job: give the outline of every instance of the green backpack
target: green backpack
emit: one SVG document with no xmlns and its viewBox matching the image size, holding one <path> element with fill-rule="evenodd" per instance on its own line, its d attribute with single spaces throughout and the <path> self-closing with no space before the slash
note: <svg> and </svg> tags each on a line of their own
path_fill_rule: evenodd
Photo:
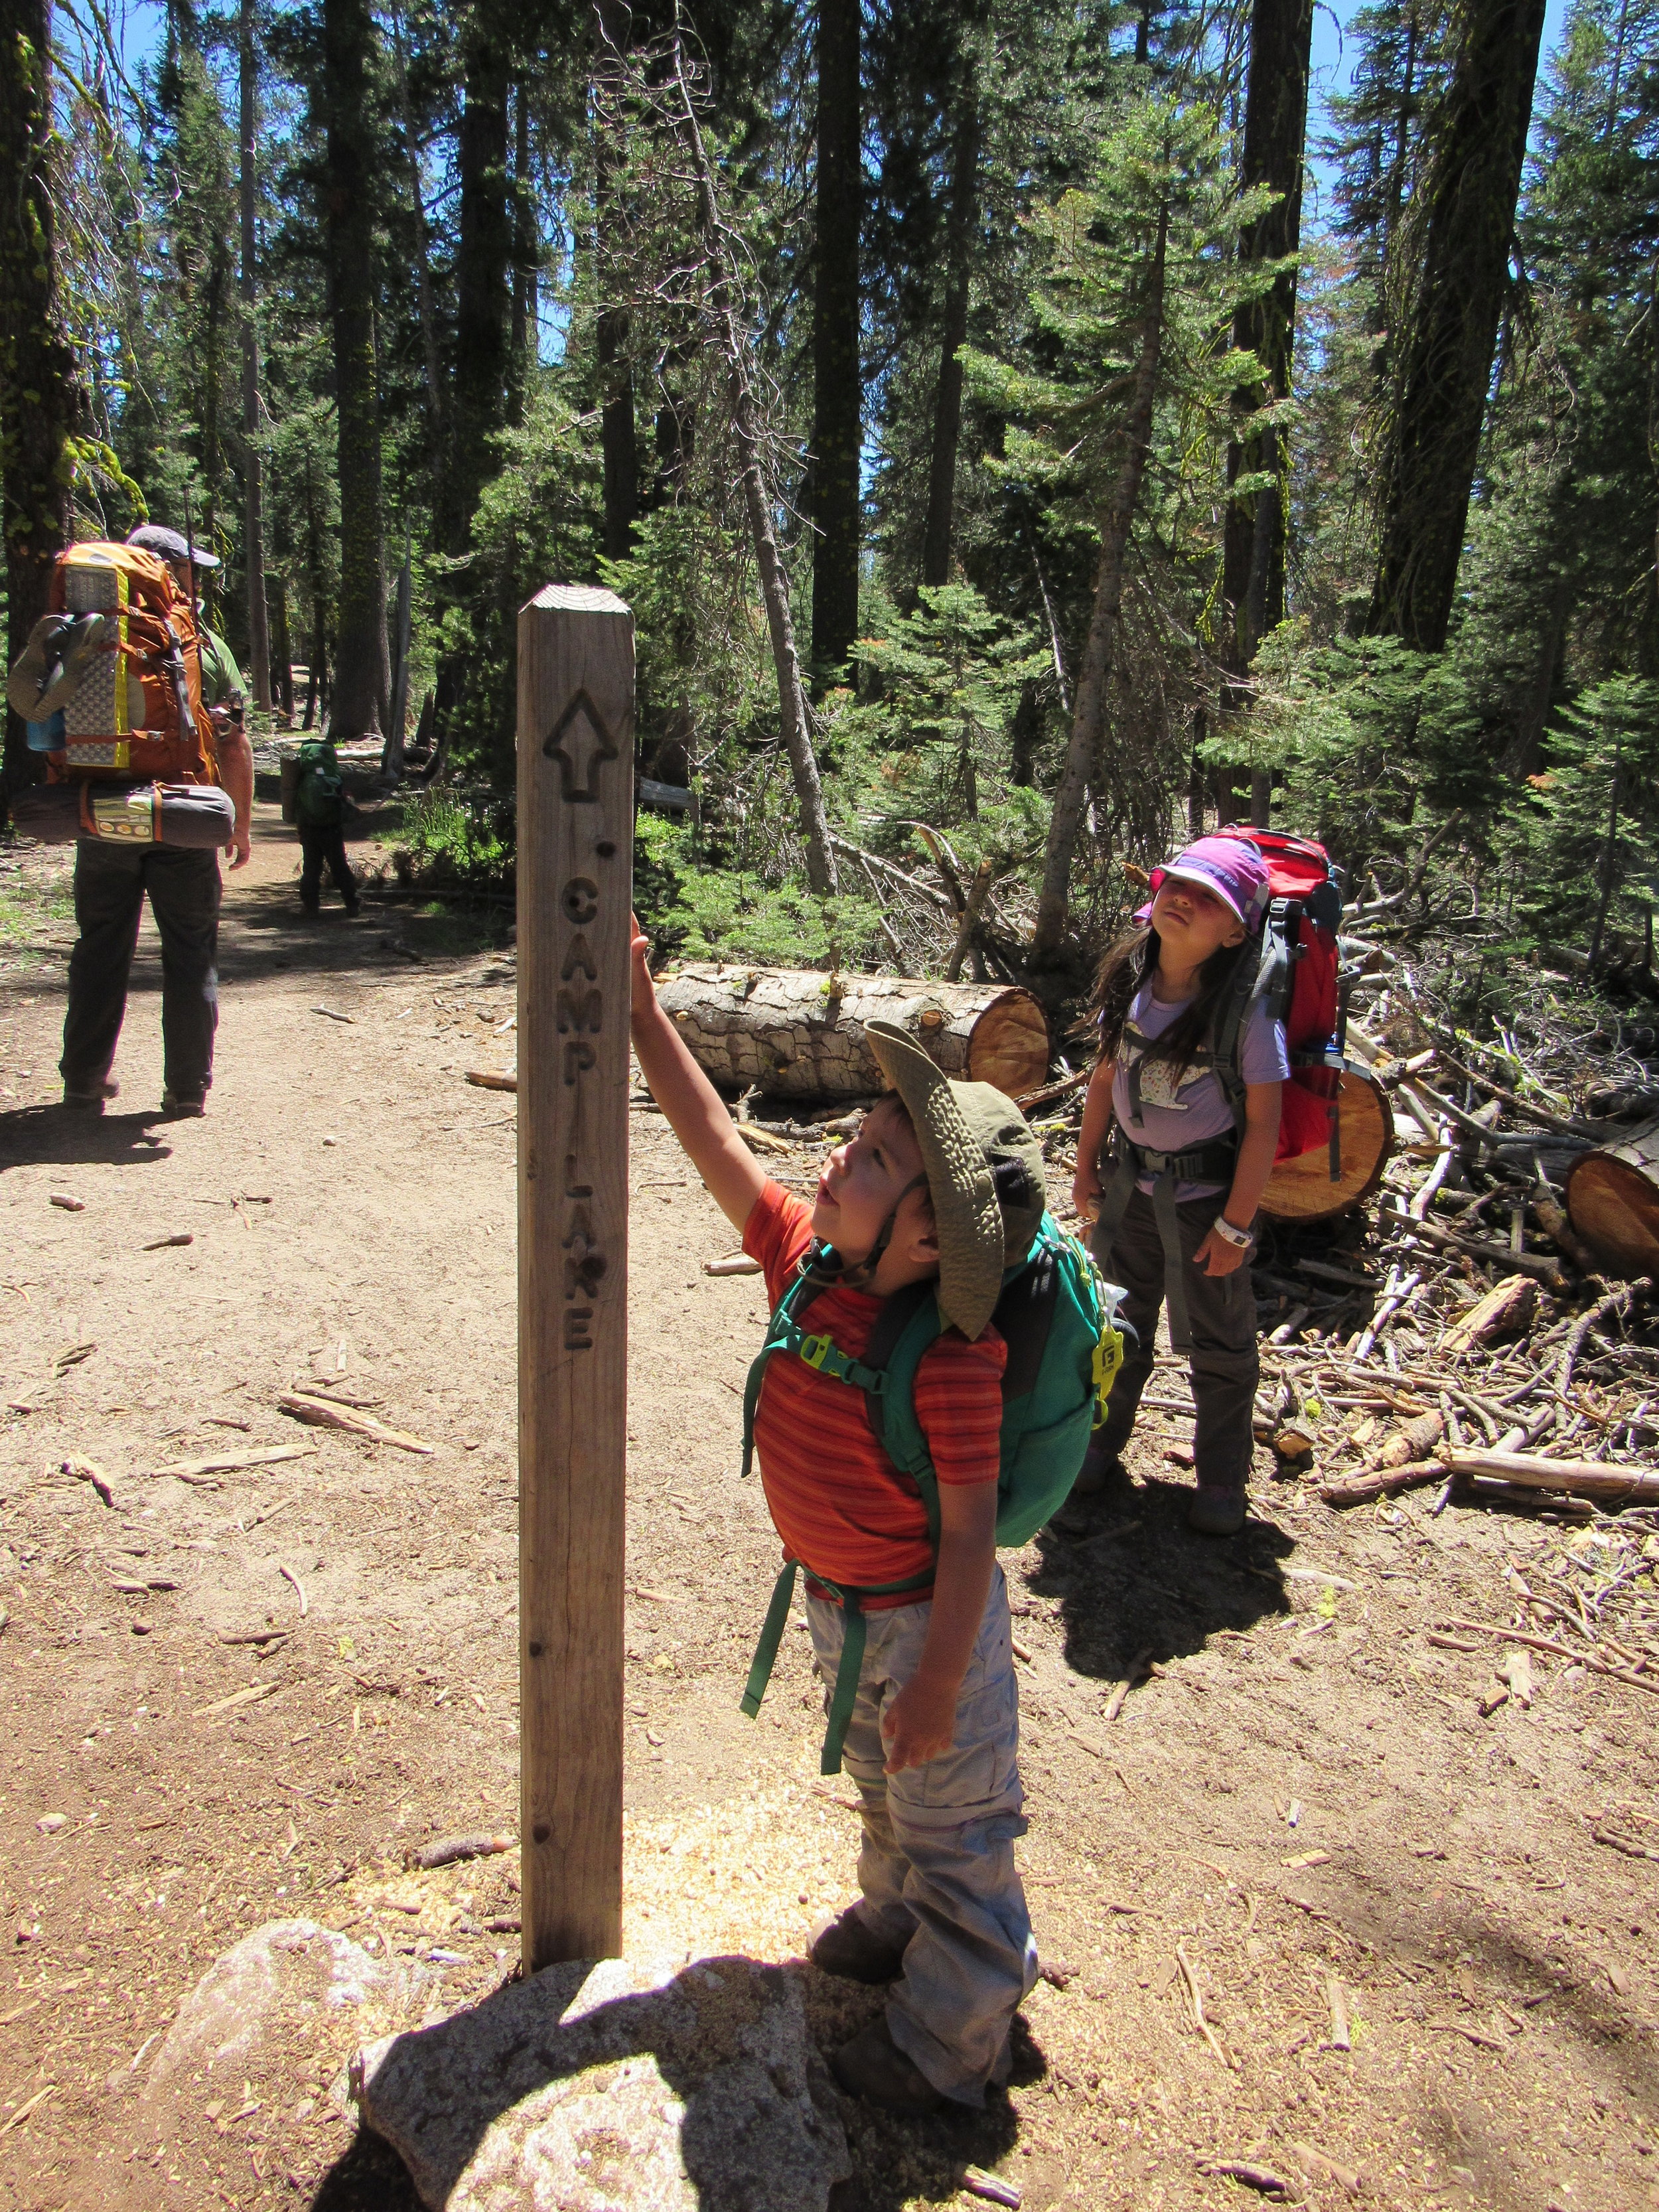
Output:
<svg viewBox="0 0 1659 2212">
<path fill-rule="evenodd" d="M 343 781 L 332 744 L 325 739 L 310 739 L 302 744 L 297 755 L 298 776 L 294 801 L 298 818 L 313 826 L 334 826 L 341 818 Z"/>
<path fill-rule="evenodd" d="M 1124 1293 L 1105 1282 L 1090 1254 L 1045 1212 L 1028 1257 L 1007 1272 L 992 1321 L 1009 1348 L 1004 1376 L 996 1541 L 1000 1547 L 1020 1547 L 1059 1510 L 1072 1489 L 1124 1353 L 1115 1314 Z M 744 1398 L 744 1476 L 752 1465 L 755 1418 L 766 1365 L 783 1352 L 863 1392 L 874 1438 L 896 1468 L 914 1480 L 923 1500 L 935 1553 L 939 1528 L 938 1481 L 915 1410 L 914 1383 L 921 1359 L 945 1328 L 932 1280 L 912 1285 L 885 1301 L 861 1359 L 848 1358 L 825 1334 L 805 1335 L 798 1316 L 824 1286 L 804 1267 L 772 1315 L 763 1345 L 750 1371 Z M 838 1773 L 862 1663 L 867 1631 L 862 1600 L 928 1586 L 933 1570 L 897 1582 L 848 1589 L 808 1568 L 809 1576 L 842 1601 L 847 1627 L 820 1765 L 824 1775 Z M 748 1717 L 757 1716 L 787 1622 L 799 1563 L 790 1562 L 776 1583 L 740 1705 Z"/>
</svg>

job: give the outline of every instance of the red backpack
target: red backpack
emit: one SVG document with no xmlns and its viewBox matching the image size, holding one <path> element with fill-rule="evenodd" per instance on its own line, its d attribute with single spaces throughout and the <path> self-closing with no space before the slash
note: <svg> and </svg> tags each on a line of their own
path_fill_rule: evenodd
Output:
<svg viewBox="0 0 1659 2212">
<path fill-rule="evenodd" d="M 1284 1025 L 1292 1074 L 1285 1089 L 1275 1160 L 1294 1158 L 1328 1145 L 1332 1181 L 1341 1176 L 1340 1122 L 1336 1107 L 1346 1028 L 1346 1006 L 1340 985 L 1338 936 L 1343 902 L 1326 849 L 1315 840 L 1231 824 L 1210 834 L 1249 842 L 1259 851 L 1268 870 L 1270 903 L 1262 926 L 1260 959 L 1241 963 L 1238 985 L 1217 1025 L 1213 1066 L 1243 1133 L 1246 1094 L 1238 1057 L 1244 1024 L 1252 1004 L 1261 999 Z"/>
</svg>

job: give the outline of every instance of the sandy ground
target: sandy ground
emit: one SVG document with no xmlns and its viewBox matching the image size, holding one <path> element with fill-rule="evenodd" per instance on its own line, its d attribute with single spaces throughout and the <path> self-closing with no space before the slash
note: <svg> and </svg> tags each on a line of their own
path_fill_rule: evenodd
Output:
<svg viewBox="0 0 1659 2212">
<path fill-rule="evenodd" d="M 240 2099 L 185 2094 L 160 2124 L 146 2099 L 149 2054 L 203 1971 L 262 1923 L 298 1912 L 423 1961 L 452 2008 L 494 1987 L 515 1961 L 514 1856 L 411 1876 L 404 1854 L 437 1832 L 512 1832 L 516 1811 L 513 1100 L 465 1085 L 465 1069 L 506 1065 L 511 955 L 392 906 L 300 920 L 288 833 L 262 808 L 255 864 L 227 887 L 220 1047 L 210 1114 L 202 1122 L 162 1123 L 155 943 L 147 926 L 117 1071 L 119 1103 L 100 1122 L 52 1103 L 69 930 L 38 901 L 57 856 L 0 849 L 0 2203 L 21 2211 L 294 2205 L 406 2212 L 413 2199 L 394 2160 L 363 2138 L 330 2097 L 355 2035 L 297 2025 L 252 2059 Z M 1652 1698 L 1539 1659 L 1532 1706 L 1483 1717 L 1497 1645 L 1449 1650 L 1426 1634 L 1449 1616 L 1508 1620 L 1504 1577 L 1565 1533 L 1422 1502 L 1340 1517 L 1261 1468 L 1256 1515 L 1242 1539 L 1206 1543 L 1180 1522 L 1184 1423 L 1148 1416 L 1134 1448 L 1133 1481 L 1100 1501 L 1080 1539 L 1046 1535 L 1006 1560 L 1028 1664 L 1021 1666 L 1030 1833 L 1021 1850 L 1048 1977 L 1030 1998 L 1007 2100 L 986 2113 L 902 2124 L 846 2102 L 857 2172 L 836 2212 L 972 2201 L 955 2192 L 967 2161 L 1021 2184 L 1026 2207 L 1222 2207 L 1249 2194 L 1206 2164 L 1253 2160 L 1283 2174 L 1295 2199 L 1627 2212 L 1659 2201 L 1653 1863 L 1658 1857 Z M 633 1115 L 629 1941 L 642 1954 L 787 1956 L 851 1892 L 856 1826 L 845 1783 L 822 1784 L 803 1638 L 790 1638 L 758 1724 L 736 1711 L 776 1553 L 758 1490 L 737 1480 L 738 1388 L 763 1316 L 755 1279 L 700 1271 L 735 1242 L 653 1114 Z M 431 1441 L 429 1457 L 296 1425 L 276 1398 L 296 1378 L 343 1372 L 378 1419 Z M 810 1977 L 813 2032 L 828 2046 L 874 2008 L 870 1993 Z M 160 1470 L 284 1445 L 306 1455 L 189 1479 Z M 1105 1701 L 1132 1653 L 1162 1662 L 1115 1721 Z M 1594 1840 L 1608 1820 L 1656 1848 L 1634 1859 Z"/>
</svg>

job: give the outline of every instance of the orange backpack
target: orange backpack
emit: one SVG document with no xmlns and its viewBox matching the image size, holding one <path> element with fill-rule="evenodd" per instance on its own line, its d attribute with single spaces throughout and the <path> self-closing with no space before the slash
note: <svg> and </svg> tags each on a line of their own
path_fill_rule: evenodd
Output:
<svg viewBox="0 0 1659 2212">
<path fill-rule="evenodd" d="M 217 785 L 221 780 L 212 726 L 202 703 L 200 641 L 195 613 L 165 562 L 151 553 L 122 544 L 92 542 L 70 545 L 55 561 L 50 594 L 50 611 L 76 615 L 98 611 L 115 617 L 116 641 L 96 658 L 64 708 L 64 744 L 48 757 L 50 781 L 109 781 Z"/>
</svg>

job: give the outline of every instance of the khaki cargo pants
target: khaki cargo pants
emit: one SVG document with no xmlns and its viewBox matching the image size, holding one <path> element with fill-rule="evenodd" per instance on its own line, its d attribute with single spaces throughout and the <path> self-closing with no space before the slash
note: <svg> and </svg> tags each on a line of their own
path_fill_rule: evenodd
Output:
<svg viewBox="0 0 1659 2212">
<path fill-rule="evenodd" d="M 930 1601 L 869 1612 L 866 1650 L 842 1759 L 863 1799 L 860 1913 L 873 1934 L 904 1949 L 903 1974 L 890 1990 L 886 2021 L 894 2041 L 942 2094 L 964 2105 L 982 2106 L 988 2086 L 1007 2079 L 1012 2018 L 1036 1979 L 1036 1951 L 1012 1845 L 1026 1830 L 1018 1763 L 1018 1701 L 1006 1583 L 998 1565 L 958 1702 L 955 1741 L 946 1755 L 889 1778 L 884 1774 L 881 1715 L 917 1670 L 933 1607 Z M 808 1595 L 805 1605 L 827 1710 L 842 1647 L 844 1617 L 837 1603 Z"/>
</svg>

